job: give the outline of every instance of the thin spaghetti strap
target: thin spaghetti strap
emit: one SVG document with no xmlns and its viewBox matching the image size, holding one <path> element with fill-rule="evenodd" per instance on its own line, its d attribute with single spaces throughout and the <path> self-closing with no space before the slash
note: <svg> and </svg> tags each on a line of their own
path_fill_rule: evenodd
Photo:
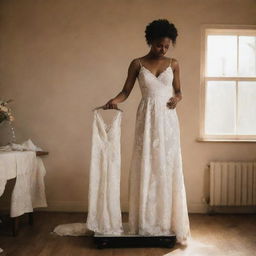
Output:
<svg viewBox="0 0 256 256">
<path fill-rule="evenodd" d="M 142 65 L 139 57 L 138 61 L 139 59 L 140 67 L 142 67 Z"/>
<path fill-rule="evenodd" d="M 169 66 L 171 69 L 173 73 L 174 71 L 171 64 L 172 64 L 173 58 L 170 58 L 170 62 Z"/>
<path fill-rule="evenodd" d="M 169 66 L 171 67 L 172 62 L 172 58 L 170 58 L 170 61 Z"/>
</svg>

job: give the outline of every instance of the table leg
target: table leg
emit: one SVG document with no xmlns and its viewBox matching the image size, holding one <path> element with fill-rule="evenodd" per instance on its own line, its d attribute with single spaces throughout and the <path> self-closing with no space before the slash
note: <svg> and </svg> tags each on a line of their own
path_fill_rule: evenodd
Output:
<svg viewBox="0 0 256 256">
<path fill-rule="evenodd" d="M 29 212 L 28 214 L 29 218 L 29 224 L 32 225 L 33 225 L 34 222 L 33 217 L 33 212 Z"/>
<path fill-rule="evenodd" d="M 19 219 L 19 217 L 16 217 L 12 218 L 12 226 L 13 236 L 16 236 L 18 233 Z"/>
</svg>

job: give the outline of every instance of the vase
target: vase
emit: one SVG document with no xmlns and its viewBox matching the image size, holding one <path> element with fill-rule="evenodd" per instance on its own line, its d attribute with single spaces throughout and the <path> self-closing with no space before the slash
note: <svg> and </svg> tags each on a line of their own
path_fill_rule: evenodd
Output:
<svg viewBox="0 0 256 256">
<path fill-rule="evenodd" d="M 1 146 L 4 146 L 13 143 L 17 142 L 16 141 L 15 131 L 13 126 L 12 122 L 8 121 L 9 120 L 5 120 L 0 123 L 0 142 Z"/>
</svg>

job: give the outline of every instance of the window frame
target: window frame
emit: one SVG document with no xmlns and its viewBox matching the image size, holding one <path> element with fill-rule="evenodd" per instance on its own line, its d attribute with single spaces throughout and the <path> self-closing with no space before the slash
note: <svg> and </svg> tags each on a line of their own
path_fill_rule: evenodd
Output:
<svg viewBox="0 0 256 256">
<path fill-rule="evenodd" d="M 205 120 L 206 86 L 207 81 L 213 81 L 211 80 L 220 81 L 249 81 L 256 81 L 256 77 L 205 77 L 206 70 L 207 52 L 207 36 L 212 34 L 225 35 L 234 35 L 234 32 L 239 35 L 256 35 L 256 25 L 237 25 L 215 24 L 202 24 L 200 28 L 201 32 L 200 63 L 201 63 L 200 68 L 200 103 L 199 101 L 200 108 L 199 113 L 200 117 L 200 126 L 199 135 L 196 140 L 200 142 L 219 142 L 256 142 L 256 135 L 213 135 L 205 134 Z"/>
</svg>

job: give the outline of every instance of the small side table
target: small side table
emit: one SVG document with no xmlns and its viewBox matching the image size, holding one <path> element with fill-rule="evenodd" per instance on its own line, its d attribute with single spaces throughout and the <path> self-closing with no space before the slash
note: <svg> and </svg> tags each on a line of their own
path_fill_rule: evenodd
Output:
<svg viewBox="0 0 256 256">
<path fill-rule="evenodd" d="M 22 215 L 15 217 L 11 217 L 12 219 L 12 232 L 13 236 L 17 236 L 18 232 L 19 224 L 19 217 L 20 217 L 25 214 L 23 213 Z M 34 221 L 33 214 L 33 212 L 28 212 L 28 221 L 30 225 L 33 225 Z M 42 156 L 47 155 L 50 153 L 46 151 L 36 151 L 36 156 Z M 12 170 L 12 174 L 10 176 L 8 180 L 16 179 L 16 175 L 15 177 Z"/>
</svg>

